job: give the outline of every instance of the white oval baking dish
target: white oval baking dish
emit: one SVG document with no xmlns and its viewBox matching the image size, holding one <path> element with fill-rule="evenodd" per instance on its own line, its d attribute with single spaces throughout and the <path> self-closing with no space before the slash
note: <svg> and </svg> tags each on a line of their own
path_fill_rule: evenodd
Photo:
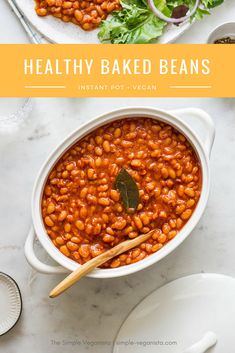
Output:
<svg viewBox="0 0 235 353">
<path fill-rule="evenodd" d="M 210 179 L 209 158 L 215 135 L 215 128 L 212 119 L 207 113 L 200 109 L 188 108 L 172 111 L 159 110 L 151 107 L 130 107 L 112 111 L 106 114 L 96 117 L 80 127 L 59 144 L 45 162 L 42 167 L 35 182 L 32 198 L 32 214 L 33 226 L 28 235 L 25 245 L 25 254 L 30 265 L 40 272 L 48 274 L 62 273 L 75 270 L 80 265 L 71 259 L 64 256 L 54 245 L 47 234 L 44 227 L 41 214 L 41 202 L 42 192 L 48 175 L 50 171 L 64 152 L 70 148 L 73 144 L 98 127 L 121 118 L 134 117 L 149 117 L 169 124 L 185 135 L 195 149 L 201 164 L 202 172 L 202 192 L 197 206 L 192 216 L 176 237 L 169 242 L 159 251 L 134 264 L 112 269 L 97 269 L 90 273 L 88 277 L 99 278 L 109 278 L 127 275 L 136 272 L 149 266 L 157 262 L 169 254 L 185 240 L 196 226 L 203 213 L 207 203 L 210 186 Z M 33 246 L 35 234 L 45 250 L 60 266 L 52 266 L 44 263 L 37 258 Z"/>
</svg>

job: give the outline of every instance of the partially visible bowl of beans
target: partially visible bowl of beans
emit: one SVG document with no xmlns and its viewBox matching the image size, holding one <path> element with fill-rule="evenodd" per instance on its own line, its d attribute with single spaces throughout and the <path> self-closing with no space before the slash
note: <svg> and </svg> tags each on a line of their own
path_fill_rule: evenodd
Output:
<svg viewBox="0 0 235 353">
<path fill-rule="evenodd" d="M 102 20 L 105 20 L 110 13 L 121 9 L 121 6 L 119 0 L 93 0 L 89 1 L 83 0 L 84 1 L 70 0 L 36 0 L 36 7 L 35 9 L 38 16 L 43 17 L 50 15 L 62 20 L 64 22 L 71 22 L 76 25 L 80 26 L 84 31 L 90 31 L 96 29 L 100 24 Z"/>
<path fill-rule="evenodd" d="M 148 107 L 131 107 L 117 110 L 93 119 L 75 131 L 60 144 L 49 157 L 40 171 L 33 191 L 32 207 L 33 229 L 25 247 L 26 257 L 32 266 L 45 273 L 54 273 L 66 270 L 72 271 L 88 261 L 123 241 L 137 237 L 141 234 L 154 230 L 152 237 L 141 245 L 109 261 L 91 273 L 90 277 L 103 278 L 118 277 L 139 271 L 159 261 L 180 245 L 196 226 L 205 209 L 209 193 L 210 185 L 209 157 L 215 134 L 213 122 L 208 114 L 199 109 L 188 108 L 172 112 L 164 111 Z M 124 169 L 128 172 L 138 189 L 138 203 L 135 209 L 126 209 L 120 192 L 115 186 L 118 174 Z M 43 264 L 35 257 L 32 244 L 34 232 L 46 251 L 60 266 L 56 267 Z M 201 130 L 194 131 L 191 125 L 197 125 L 199 121 L 201 125 Z"/>
</svg>

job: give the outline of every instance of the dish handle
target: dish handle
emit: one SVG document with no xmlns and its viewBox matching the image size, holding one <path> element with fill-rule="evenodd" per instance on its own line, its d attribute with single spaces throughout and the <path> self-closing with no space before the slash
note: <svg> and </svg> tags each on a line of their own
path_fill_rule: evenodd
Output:
<svg viewBox="0 0 235 353">
<path fill-rule="evenodd" d="M 29 264 L 36 270 L 41 273 L 48 274 L 57 274 L 66 273 L 68 272 L 64 267 L 56 265 L 55 266 L 46 264 L 42 262 L 42 261 L 38 259 L 35 253 L 34 248 L 35 233 L 33 227 L 31 227 L 25 243 L 24 250 L 25 256 Z"/>
<path fill-rule="evenodd" d="M 198 108 L 185 108 L 181 109 L 172 110 L 169 112 L 176 116 L 180 119 L 187 123 L 189 124 L 187 125 L 193 126 L 195 131 L 200 137 L 201 142 L 202 142 L 208 156 L 210 158 L 212 147 L 214 142 L 215 134 L 215 126 L 213 121 L 210 115 L 203 110 Z M 200 124 L 197 123 L 199 122 Z"/>
</svg>

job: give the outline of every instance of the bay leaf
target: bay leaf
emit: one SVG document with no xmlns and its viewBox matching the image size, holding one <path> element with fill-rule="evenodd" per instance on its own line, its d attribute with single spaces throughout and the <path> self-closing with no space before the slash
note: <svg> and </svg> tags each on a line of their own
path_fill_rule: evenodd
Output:
<svg viewBox="0 0 235 353">
<path fill-rule="evenodd" d="M 139 191 L 137 185 L 135 181 L 132 177 L 127 171 L 126 169 L 122 168 L 116 178 L 114 186 L 116 190 L 118 190 L 121 196 L 121 199 L 122 203 L 127 211 L 130 210 L 136 210 L 137 207 L 139 203 Z"/>
</svg>

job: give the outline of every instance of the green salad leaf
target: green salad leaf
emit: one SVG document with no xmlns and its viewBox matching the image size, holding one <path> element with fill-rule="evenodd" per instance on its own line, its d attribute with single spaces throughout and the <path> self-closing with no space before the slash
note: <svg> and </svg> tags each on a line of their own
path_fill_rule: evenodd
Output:
<svg viewBox="0 0 235 353">
<path fill-rule="evenodd" d="M 102 43 L 109 42 L 115 44 L 140 44 L 149 42 L 152 40 L 162 35 L 163 29 L 166 25 L 166 23 L 155 16 L 147 6 L 145 3 L 140 0 L 121 0 L 122 10 L 113 12 L 112 17 L 107 20 L 102 22 L 100 30 L 98 37 Z"/>
<path fill-rule="evenodd" d="M 163 30 L 167 26 L 166 22 L 156 17 L 149 7 L 146 0 L 121 0 L 122 9 L 120 11 L 116 11 L 112 13 L 111 17 L 104 21 L 102 21 L 98 35 L 99 40 L 103 43 L 124 44 L 140 44 L 149 43 L 158 38 L 163 34 Z M 178 6 L 183 4 L 190 9 L 194 8 L 195 0 L 155 0 L 156 7 L 165 15 L 169 17 L 171 16 L 174 9 Z M 225 0 L 201 0 L 201 4 L 194 15 L 193 15 L 191 20 L 195 19 L 198 20 L 204 16 L 210 14 L 210 9 L 221 4 Z"/>
</svg>

